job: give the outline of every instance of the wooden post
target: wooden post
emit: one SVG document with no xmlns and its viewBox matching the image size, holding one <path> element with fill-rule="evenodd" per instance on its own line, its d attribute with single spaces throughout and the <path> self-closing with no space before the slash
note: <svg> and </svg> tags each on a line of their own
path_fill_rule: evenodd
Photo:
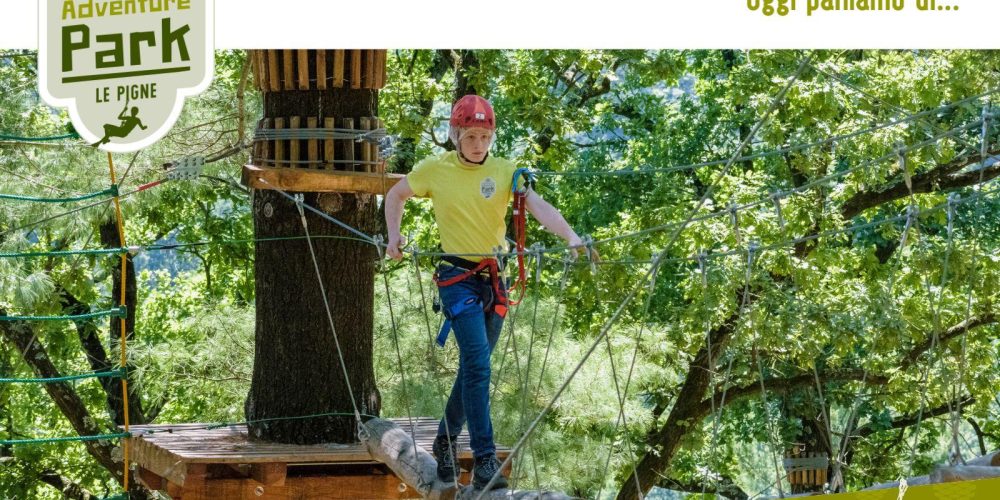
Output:
<svg viewBox="0 0 1000 500">
<path fill-rule="evenodd" d="M 385 50 L 377 50 L 376 53 L 375 76 L 375 82 L 374 86 L 377 90 L 383 88 L 385 80 L 385 70 L 387 54 Z"/>
<path fill-rule="evenodd" d="M 340 142 L 343 146 L 343 170 L 351 171 L 355 171 L 355 154 L 354 139 L 345 139 Z M 341 120 L 341 128 L 346 129 L 354 129 L 354 121 L 350 118 L 345 118 Z"/>
<path fill-rule="evenodd" d="M 361 164 L 361 170 L 365 172 L 371 172 L 371 165 L 370 144 L 366 141 L 360 142 L 361 148 L 360 154 Z M 368 117 L 360 117 L 360 129 L 367 131 L 371 130 L 371 119 Z"/>
<path fill-rule="evenodd" d="M 283 55 L 282 60 L 283 72 L 283 82 L 282 89 L 285 90 L 293 90 L 295 87 L 294 83 L 293 50 L 289 49 L 285 49 L 282 51 Z"/>
<path fill-rule="evenodd" d="M 345 50 L 334 50 L 333 63 L 333 87 L 343 87 L 344 83 L 345 67 Z"/>
<path fill-rule="evenodd" d="M 351 50 L 351 89 L 361 89 L 361 66 L 362 50 Z"/>
<path fill-rule="evenodd" d="M 280 90 L 280 79 L 277 54 L 277 50 L 267 50 L 268 78 L 268 86 L 270 91 L 276 91 Z"/>
<path fill-rule="evenodd" d="M 376 51 L 369 49 L 366 53 L 364 61 L 366 65 L 364 81 L 364 88 L 375 88 L 375 81 Z"/>
<path fill-rule="evenodd" d="M 373 157 L 377 163 L 375 171 L 381 174 L 385 174 L 385 164 L 383 160 L 385 159 L 381 158 L 378 146 L 373 144 Z M 380 129 L 384 127 L 383 121 L 375 117 L 375 128 Z"/>
<path fill-rule="evenodd" d="M 307 166 L 310 168 L 321 168 L 322 166 L 319 160 L 318 139 L 307 139 L 307 146 L 308 156 L 307 158 L 309 162 Z M 307 117 L 307 128 L 312 129 L 317 129 L 318 117 L 309 116 L 311 117 Z"/>
<path fill-rule="evenodd" d="M 275 166 L 278 167 L 289 166 L 286 162 L 285 149 L 285 141 L 277 138 L 274 142 L 274 154 Z M 284 118 L 274 118 L 274 129 L 284 129 Z"/>
<path fill-rule="evenodd" d="M 252 464 L 250 470 L 250 476 L 255 480 L 265 486 L 284 486 L 287 473 L 287 464 L 283 463 L 260 463 L 256 464 Z"/>
<path fill-rule="evenodd" d="M 293 168 L 300 168 L 303 166 L 300 162 L 302 158 L 301 155 L 301 139 L 290 139 L 290 145 L 289 149 L 290 153 L 290 159 L 289 166 Z M 301 128 L 301 117 L 297 116 L 290 117 L 290 129 L 297 129 Z"/>
<path fill-rule="evenodd" d="M 268 89 L 267 84 L 265 56 L 266 51 L 262 50 L 254 50 L 250 52 L 253 55 L 254 71 L 257 88 L 262 92 Z"/>
<path fill-rule="evenodd" d="M 331 169 L 336 169 L 335 158 L 335 152 L 334 141 L 332 138 L 324 139 L 324 162 L 323 167 Z M 335 128 L 335 119 L 331 117 L 324 118 L 324 128 L 329 129 Z"/>
<path fill-rule="evenodd" d="M 326 50 L 322 49 L 318 49 L 316 52 L 316 79 L 317 89 L 324 90 L 327 88 L 327 75 L 326 54 Z"/>
<path fill-rule="evenodd" d="M 310 88 L 309 67 L 309 50 L 301 49 L 296 51 L 297 52 L 298 66 L 298 86 L 299 90 L 307 90 Z"/>
<path fill-rule="evenodd" d="M 269 139 L 255 142 L 255 161 L 259 161 L 262 166 L 269 167 L 275 166 L 273 160 L 273 141 Z M 268 129 L 272 128 L 272 120 L 268 118 L 264 118 L 260 120 L 259 127 L 263 129 Z"/>
</svg>

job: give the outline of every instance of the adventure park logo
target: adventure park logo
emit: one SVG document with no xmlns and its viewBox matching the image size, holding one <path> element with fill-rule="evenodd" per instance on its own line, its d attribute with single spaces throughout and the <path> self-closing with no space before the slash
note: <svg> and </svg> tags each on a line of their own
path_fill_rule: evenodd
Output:
<svg viewBox="0 0 1000 500">
<path fill-rule="evenodd" d="M 166 134 L 179 116 L 185 97 L 196 95 L 208 87 L 214 70 L 213 35 L 213 0 L 41 0 L 40 5 L 39 28 L 39 91 L 46 102 L 55 107 L 67 107 L 73 124 L 80 136 L 92 144 L 110 152 L 130 152 L 151 145 Z"/>
</svg>

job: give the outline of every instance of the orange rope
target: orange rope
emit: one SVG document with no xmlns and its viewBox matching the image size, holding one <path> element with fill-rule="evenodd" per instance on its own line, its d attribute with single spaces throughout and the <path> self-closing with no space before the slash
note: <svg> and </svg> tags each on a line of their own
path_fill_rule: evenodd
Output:
<svg viewBox="0 0 1000 500">
<path fill-rule="evenodd" d="M 119 196 L 115 195 L 113 199 L 115 209 L 116 223 L 122 248 L 126 246 L 123 220 Z M 124 370 L 126 366 L 126 328 L 127 312 L 125 317 L 120 318 L 120 368 Z M 129 476 L 129 442 L 126 437 L 122 440 L 123 460 L 123 483 L 124 491 L 128 492 Z M 121 256 L 121 284 L 120 305 L 126 306 L 126 287 L 127 253 L 123 252 Z M 127 374 L 122 380 L 124 420 L 124 432 L 129 433 L 129 412 L 127 380 Z M 111 153 L 108 152 L 108 161 L 112 186 L 117 184 L 115 169 Z"/>
</svg>

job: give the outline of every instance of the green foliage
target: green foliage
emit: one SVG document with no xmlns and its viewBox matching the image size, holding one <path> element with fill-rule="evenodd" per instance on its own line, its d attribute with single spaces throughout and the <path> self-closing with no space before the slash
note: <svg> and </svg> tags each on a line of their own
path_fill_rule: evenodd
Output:
<svg viewBox="0 0 1000 500">
<path fill-rule="evenodd" d="M 563 263 L 564 255 L 547 254 L 523 304 L 512 312 L 494 359 L 494 415 L 498 441 L 512 445 L 553 397 L 634 286 L 634 298 L 539 426 L 514 471 L 519 487 L 541 486 L 591 498 L 618 489 L 640 455 L 667 453 L 646 434 L 665 423 L 707 335 L 739 314 L 709 382 L 712 391 L 758 387 L 758 369 L 777 381 L 819 373 L 835 433 L 844 430 L 851 412 L 872 432 L 855 441 L 846 478 L 851 489 L 944 463 L 951 437 L 946 415 L 928 418 L 920 428 L 912 464 L 913 427 L 899 431 L 893 422 L 967 393 L 977 399 L 964 413 L 980 424 L 987 446 L 1000 447 L 997 327 L 994 321 L 954 337 L 904 364 L 908 352 L 968 318 L 993 315 L 1000 281 L 1000 199 L 956 205 L 950 239 L 946 211 L 925 212 L 908 232 L 904 220 L 770 249 L 792 238 L 902 216 L 910 203 L 924 212 L 947 202 L 945 189 L 878 203 L 845 219 L 843 204 L 902 183 L 904 169 L 894 154 L 900 144 L 913 145 L 980 118 L 982 99 L 913 120 L 805 149 L 735 161 L 722 177 L 723 164 L 735 154 L 752 155 L 849 134 L 985 92 L 996 85 L 999 55 L 989 51 L 817 51 L 784 100 L 743 151 L 736 150 L 804 57 L 797 51 L 480 50 L 462 76 L 496 105 L 499 127 L 494 153 L 540 171 L 539 194 L 559 208 L 578 233 L 616 240 L 599 244 L 604 264 Z M 248 193 L 235 186 L 244 154 L 206 166 L 206 177 L 194 182 L 171 182 L 123 200 L 128 245 L 179 245 L 137 255 L 139 309 L 130 353 L 134 383 L 147 408 L 162 407 L 156 422 L 240 421 L 252 369 L 254 329 L 253 227 Z M 758 395 L 728 401 L 725 410 L 677 427 L 685 435 L 665 475 L 689 485 L 704 477 L 731 478 L 748 493 L 764 492 L 773 481 L 772 440 L 781 451 L 812 436 L 809 421 L 823 410 L 812 383 L 769 392 L 766 408 Z M 454 341 L 442 350 L 431 344 L 441 318 L 427 309 L 433 293 L 430 259 L 420 259 L 419 278 L 411 262 L 388 263 L 389 291 L 377 279 L 374 365 L 386 416 L 439 416 L 458 364 Z M 184 155 L 211 155 L 249 138 L 262 108 L 261 96 L 248 86 L 242 123 L 235 103 L 246 56 L 241 52 L 219 52 L 212 88 L 188 102 L 172 133 L 147 151 L 113 158 L 126 189 L 159 178 L 163 164 Z M 436 51 L 398 50 L 387 57 L 388 85 L 379 94 L 379 113 L 390 132 L 411 143 L 409 162 L 441 150 L 457 79 L 449 61 Z M 97 310 L 109 307 L 114 256 L 0 260 L 0 307 L 17 314 L 59 314 L 65 292 Z M 109 182 L 105 156 L 78 144 L 60 148 L 0 144 L 0 192 L 36 196 L 70 196 L 105 189 Z M 8 202 L 0 213 L 0 251 L 99 248 L 99 227 L 111 219 L 105 204 L 25 230 L 23 226 L 74 207 Z M 57 498 L 55 490 L 37 483 L 38 472 L 51 467 L 98 494 L 114 491 L 113 480 L 75 443 L 12 450 L 17 460 L 0 467 L 0 496 Z M 0 58 L 0 132 L 27 136 L 64 134 L 69 118 L 43 104 L 35 93 L 34 58 Z M 41 386 L 0 386 L 0 436 L 16 438 L 73 433 Z M 973 127 L 906 153 L 906 169 L 912 177 L 966 157 L 974 170 L 981 129 Z M 89 369 L 73 324 L 31 325 L 61 372 L 78 373 Z M 403 224 L 415 247 L 429 252 L 438 243 L 429 201 L 408 203 Z M 684 220 L 712 185 L 701 215 L 764 199 L 764 203 L 736 212 L 738 234 L 728 214 L 692 222 L 668 248 L 675 226 Z M 100 426 L 110 428 L 103 389 L 91 380 L 75 386 Z M 31 376 L 13 346 L 0 342 L 3 375 Z M 769 197 L 830 174 L 842 175 L 781 199 L 781 220 Z M 532 222 L 528 241 L 551 247 L 562 243 Z M 865 387 L 836 375 L 862 369 L 881 382 Z M 652 288 L 638 282 L 661 251 L 665 258 Z M 753 240 L 764 247 L 747 273 L 747 244 Z M 962 439 L 979 449 L 971 425 L 962 424 Z M 620 426 L 618 396 L 631 372 L 629 383 Z M 665 168 L 706 162 L 714 164 L 670 172 Z M 708 254 L 703 272 L 691 255 Z M 956 191 L 967 199 L 975 190 L 966 185 Z M 740 303 L 743 289 L 752 291 L 750 304 Z"/>
</svg>

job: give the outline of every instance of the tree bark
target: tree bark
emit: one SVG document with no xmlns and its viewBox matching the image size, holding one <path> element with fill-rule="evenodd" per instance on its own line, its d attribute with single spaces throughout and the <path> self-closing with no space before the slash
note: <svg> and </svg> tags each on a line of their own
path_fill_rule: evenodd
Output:
<svg viewBox="0 0 1000 500">
<path fill-rule="evenodd" d="M 334 334 L 330 327 L 307 240 L 270 241 L 255 246 L 256 343 L 252 384 L 244 407 L 251 436 L 264 440 L 300 444 L 327 442 L 349 443 L 358 441 L 354 407 L 349 396 L 348 381 L 360 414 L 379 415 L 380 399 L 372 369 L 374 276 L 377 254 L 374 246 L 354 239 L 314 239 L 312 243 L 345 365 L 342 369 Z M 374 116 L 377 108 L 377 91 L 368 89 L 333 88 L 328 90 L 277 91 L 264 93 L 264 117 L 318 116 L 320 124 L 327 117 L 358 119 L 363 116 Z M 296 205 L 275 190 L 255 190 L 252 202 L 255 238 L 300 237 L 305 233 Z M 371 195 L 305 193 L 304 202 L 363 232 L 371 234 L 376 224 L 376 205 Z M 355 236 L 306 209 L 310 235 Z M 300 419 L 286 418 L 331 413 L 339 414 Z"/>
</svg>

